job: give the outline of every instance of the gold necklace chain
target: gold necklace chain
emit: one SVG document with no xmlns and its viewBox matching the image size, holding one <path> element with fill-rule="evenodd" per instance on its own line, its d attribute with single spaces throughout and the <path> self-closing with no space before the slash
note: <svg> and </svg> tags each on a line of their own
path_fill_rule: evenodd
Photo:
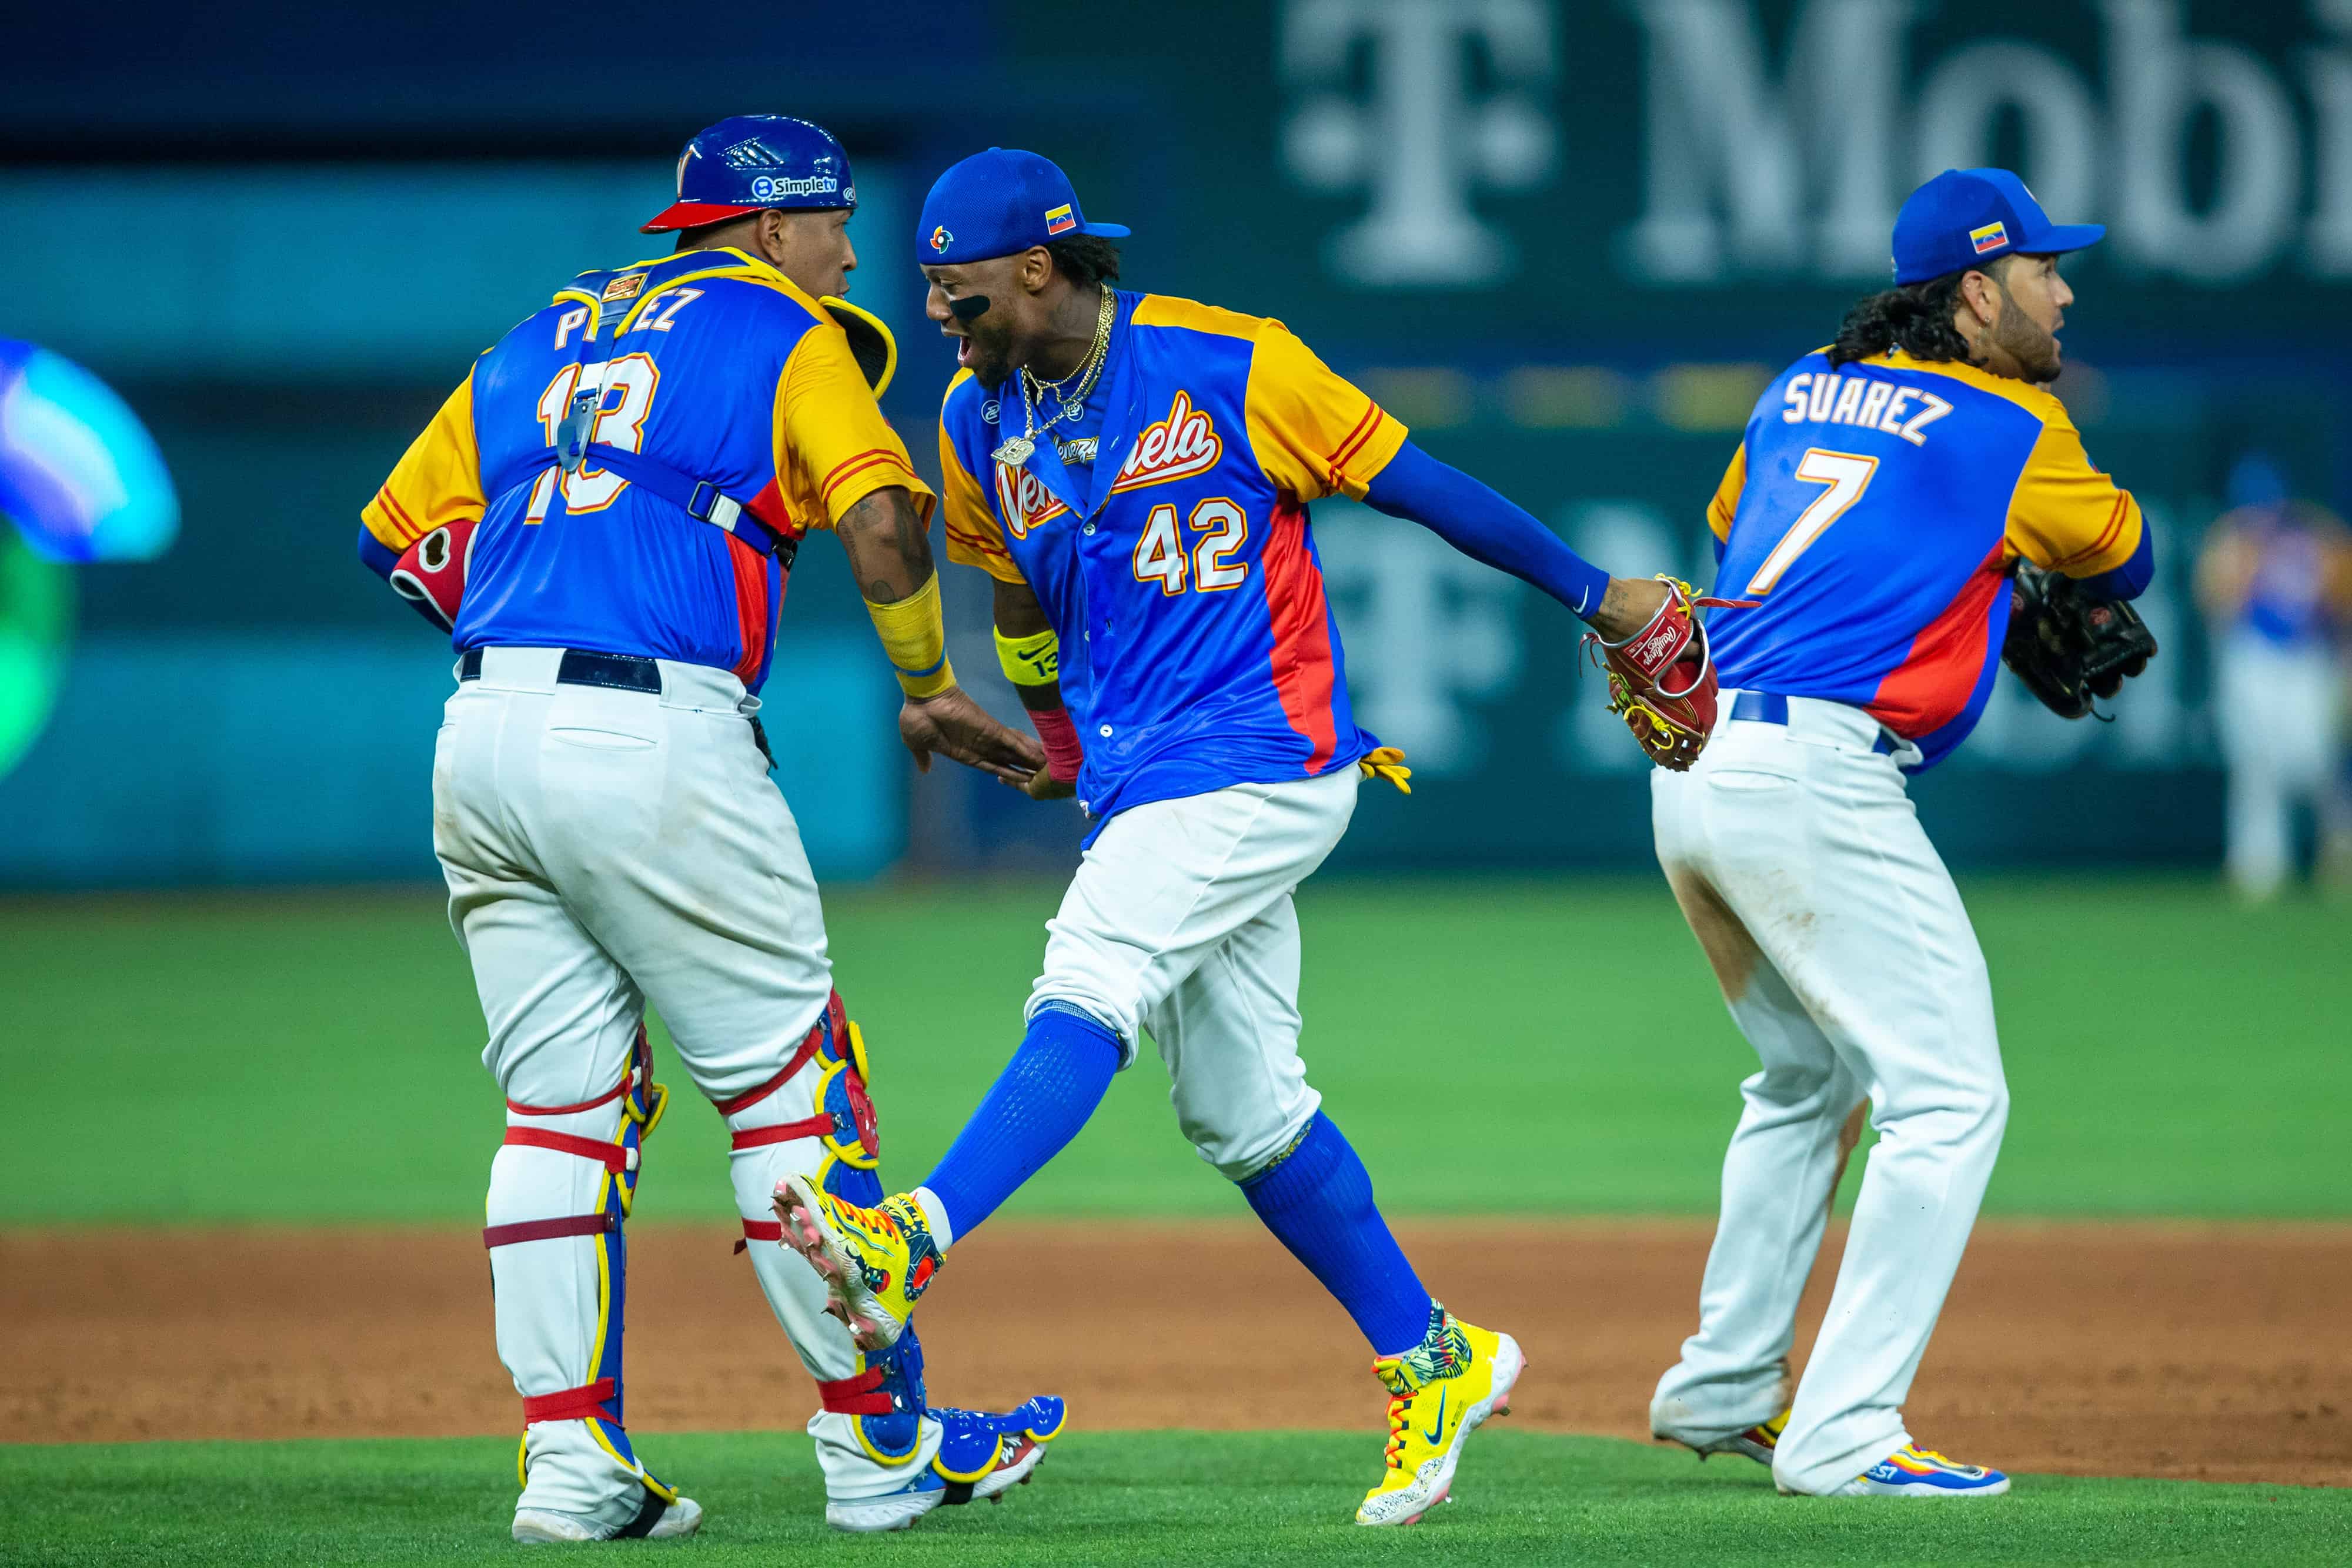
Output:
<svg viewBox="0 0 2352 1568">
<path fill-rule="evenodd" d="M 1007 439 L 992 455 L 998 461 L 1019 468 L 1034 452 L 1038 437 L 1049 433 L 1055 424 L 1079 416 L 1106 363 L 1116 308 L 1116 293 L 1107 285 L 1102 285 L 1095 337 L 1087 356 L 1078 368 L 1057 381 L 1046 382 L 1035 377 L 1024 364 L 1019 371 L 1024 421 L 1024 434 Z M 1059 410 L 1040 423 L 1035 407 L 1049 388 L 1055 393 Z M 1074 390 L 1067 386 L 1074 378 L 1079 382 Z"/>
</svg>

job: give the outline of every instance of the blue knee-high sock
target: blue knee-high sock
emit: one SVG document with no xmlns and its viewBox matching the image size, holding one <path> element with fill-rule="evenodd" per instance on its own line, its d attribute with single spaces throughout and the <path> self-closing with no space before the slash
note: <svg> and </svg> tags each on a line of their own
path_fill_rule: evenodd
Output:
<svg viewBox="0 0 2352 1568">
<path fill-rule="evenodd" d="M 970 1233 L 1073 1139 L 1100 1103 L 1123 1058 L 1118 1037 L 1108 1027 L 1085 1013 L 1050 1002 L 1031 1018 L 1023 1042 L 925 1185 L 945 1211 L 951 1242 Z"/>
<path fill-rule="evenodd" d="M 1319 1110 L 1296 1146 L 1272 1167 L 1241 1183 L 1244 1195 L 1265 1224 L 1352 1316 L 1378 1355 L 1394 1355 L 1421 1343 L 1429 1327 L 1432 1300 L 1376 1207 L 1369 1172 L 1340 1130 Z"/>
</svg>

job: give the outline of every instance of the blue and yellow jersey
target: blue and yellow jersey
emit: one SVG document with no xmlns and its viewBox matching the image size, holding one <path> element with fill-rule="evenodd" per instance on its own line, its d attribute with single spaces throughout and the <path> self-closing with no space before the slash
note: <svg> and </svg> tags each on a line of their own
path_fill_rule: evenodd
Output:
<svg viewBox="0 0 2352 1568">
<path fill-rule="evenodd" d="M 1923 768 L 1944 757 L 1973 729 L 1992 687 L 2011 610 L 2007 574 L 2017 558 L 2082 579 L 2123 566 L 2140 546 L 2144 525 L 2139 505 L 2091 464 L 2062 403 L 2043 389 L 1956 362 L 1922 361 L 1895 351 L 1834 369 L 1819 350 L 1785 370 L 1760 399 L 1706 514 L 1721 555 L 1717 594 L 1761 601 L 1759 608 L 1715 611 L 1708 623 L 1721 685 L 1853 704 L 1920 747 Z"/>
<path fill-rule="evenodd" d="M 778 564 L 750 545 L 593 462 L 567 476 L 555 465 L 555 434 L 583 374 L 603 376 L 594 442 L 641 454 L 677 473 L 712 485 L 780 534 L 833 527 L 859 499 L 886 486 L 907 487 L 928 519 L 932 498 L 881 413 L 840 326 L 811 298 L 766 263 L 735 250 L 693 250 L 581 278 L 484 353 L 362 512 L 363 526 L 394 552 L 446 521 L 478 517 L 454 644 L 551 646 L 660 657 L 730 670 L 753 689 L 764 679 L 784 584 Z"/>
<path fill-rule="evenodd" d="M 1024 423 L 1009 382 L 1002 399 L 963 371 L 946 392 L 940 434 L 949 555 L 1034 591 L 1059 638 L 1061 689 L 1087 751 L 1077 793 L 1094 816 L 1241 783 L 1299 779 L 1349 766 L 1378 743 L 1356 726 L 1346 689 L 1343 655 L 1308 521 L 1307 503 L 1339 493 L 1357 497 L 1405 442 L 1405 427 L 1325 365 L 1282 324 L 1166 296 L 1119 293 L 1106 381 L 1088 403 L 1102 410 L 1095 460 L 1074 473 L 1046 439 L 1020 468 L 993 461 L 992 451 Z"/>
</svg>

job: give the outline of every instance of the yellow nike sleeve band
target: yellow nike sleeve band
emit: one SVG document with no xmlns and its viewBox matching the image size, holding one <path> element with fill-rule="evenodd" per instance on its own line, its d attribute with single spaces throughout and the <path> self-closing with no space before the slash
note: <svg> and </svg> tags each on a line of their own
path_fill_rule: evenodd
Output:
<svg viewBox="0 0 2352 1568">
<path fill-rule="evenodd" d="M 1000 629 L 994 631 L 995 646 L 1003 674 L 1014 685 L 1034 687 L 1051 684 L 1058 680 L 1058 639 L 1052 629 L 1020 637 L 1011 637 Z"/>
</svg>

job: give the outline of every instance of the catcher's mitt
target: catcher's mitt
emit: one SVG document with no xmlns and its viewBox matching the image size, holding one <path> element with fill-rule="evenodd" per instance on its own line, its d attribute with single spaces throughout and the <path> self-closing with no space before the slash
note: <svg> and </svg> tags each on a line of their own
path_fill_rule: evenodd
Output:
<svg viewBox="0 0 2352 1568">
<path fill-rule="evenodd" d="M 1667 585 L 1667 600 L 1643 629 L 1622 642 L 1610 643 L 1596 632 L 1587 632 L 1583 644 L 1607 674 L 1611 711 L 1621 716 L 1652 761 L 1673 771 L 1687 771 L 1704 749 L 1716 722 L 1717 685 L 1705 629 L 1694 612 L 1699 607 L 1752 607 L 1756 601 L 1696 597 L 1688 584 L 1663 574 L 1656 580 Z"/>
<path fill-rule="evenodd" d="M 2155 638 L 2130 603 L 2095 599 L 2084 593 L 2075 580 L 2020 561 L 2011 588 L 2011 620 L 2001 652 L 2004 663 L 2046 707 L 2070 720 L 2095 714 L 2094 699 L 2116 697 L 2124 679 L 2140 674 L 2158 650 Z"/>
</svg>

